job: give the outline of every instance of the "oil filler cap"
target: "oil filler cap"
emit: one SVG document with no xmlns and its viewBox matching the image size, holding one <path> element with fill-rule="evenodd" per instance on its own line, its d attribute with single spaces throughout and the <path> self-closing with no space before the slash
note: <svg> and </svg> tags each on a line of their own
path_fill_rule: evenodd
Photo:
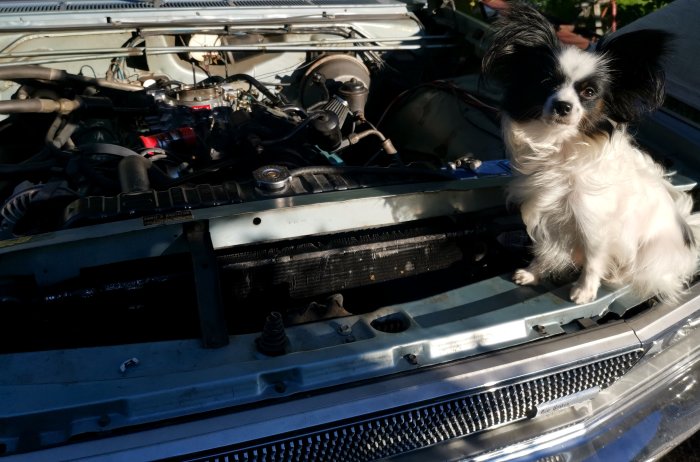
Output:
<svg viewBox="0 0 700 462">
<path fill-rule="evenodd" d="M 252 172 L 253 177 L 259 190 L 268 193 L 273 193 L 282 192 L 289 184 L 291 180 L 291 176 L 289 171 L 286 167 L 274 165 L 260 167 Z"/>
</svg>

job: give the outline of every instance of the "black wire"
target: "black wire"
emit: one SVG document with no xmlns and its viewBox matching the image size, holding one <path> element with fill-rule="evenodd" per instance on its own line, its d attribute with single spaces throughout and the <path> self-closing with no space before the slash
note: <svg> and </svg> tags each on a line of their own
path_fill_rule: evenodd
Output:
<svg viewBox="0 0 700 462">
<path fill-rule="evenodd" d="M 283 142 L 287 141 L 291 139 L 297 135 L 304 128 L 312 121 L 324 115 L 324 112 L 317 112 L 312 114 L 301 122 L 293 129 L 286 135 L 280 138 L 275 139 L 271 140 L 267 140 L 261 141 L 260 145 L 266 146 Z"/>
</svg>

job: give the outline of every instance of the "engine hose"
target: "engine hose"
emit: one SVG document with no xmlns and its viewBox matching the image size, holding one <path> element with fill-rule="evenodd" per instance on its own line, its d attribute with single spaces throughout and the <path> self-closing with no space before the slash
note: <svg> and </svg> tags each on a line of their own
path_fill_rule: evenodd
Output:
<svg viewBox="0 0 700 462">
<path fill-rule="evenodd" d="M 454 180 L 455 177 L 447 173 L 437 171 L 408 168 L 380 167 L 333 166 L 310 166 L 308 167 L 301 167 L 290 171 L 291 177 L 312 174 L 330 174 L 334 175 L 351 174 L 386 175 L 395 175 L 420 176 L 444 180 Z"/>
<path fill-rule="evenodd" d="M 211 85 L 215 85 L 220 84 L 224 81 L 224 77 L 218 76 L 210 76 L 201 81 L 196 84 L 197 87 L 205 87 Z M 174 81 L 169 81 L 168 84 L 172 84 L 170 83 Z"/>
<path fill-rule="evenodd" d="M 19 65 L 0 68 L 0 80 L 8 80 L 12 81 L 27 80 L 38 80 L 68 82 L 72 81 L 86 85 L 93 85 L 101 87 L 127 91 L 142 91 L 142 87 L 132 85 L 124 83 L 109 81 L 102 78 L 93 78 L 79 75 L 71 74 L 63 70 L 34 65 Z"/>
<path fill-rule="evenodd" d="M 54 119 L 52 123 L 49 127 L 46 134 L 45 139 L 45 143 L 53 145 L 54 140 L 60 128 L 62 127 L 65 120 L 63 116 L 59 114 Z"/>
<path fill-rule="evenodd" d="M 68 73 L 63 70 L 33 65 L 19 65 L 0 68 L 0 80 L 18 80 L 31 79 L 51 81 L 62 81 L 66 80 Z"/>
<path fill-rule="evenodd" d="M 54 136 L 51 142 L 55 148 L 60 149 L 66 147 L 72 147 L 73 145 L 71 137 L 78 127 L 78 124 L 75 123 L 68 120 L 57 132 Z"/>
<path fill-rule="evenodd" d="M 27 113 L 55 113 L 66 114 L 72 112 L 81 107 L 81 102 L 78 100 L 71 100 L 62 98 L 57 100 L 42 98 L 30 98 L 28 99 L 8 100 L 0 101 L 0 114 Z"/>
<path fill-rule="evenodd" d="M 275 106 L 280 106 L 285 104 L 281 97 L 274 94 L 263 84 L 252 76 L 245 74 L 234 74 L 224 79 L 224 82 L 229 83 L 236 81 L 244 81 L 250 84 L 256 88 L 275 104 Z"/>
<path fill-rule="evenodd" d="M 380 139 L 383 148 L 386 153 L 390 155 L 394 155 L 398 152 L 394 146 L 390 139 L 386 138 L 381 132 L 373 128 L 364 131 L 360 133 L 353 133 L 349 135 L 348 140 L 350 144 L 356 144 L 362 139 L 368 136 L 375 136 Z"/>
<path fill-rule="evenodd" d="M 78 146 L 78 149 L 85 154 L 107 154 L 121 157 L 140 156 L 138 153 L 123 146 L 109 143 L 91 143 Z"/>
<path fill-rule="evenodd" d="M 144 157 L 138 155 L 125 157 L 119 162 L 118 169 L 119 179 L 122 193 L 134 193 L 147 191 L 151 189 L 148 173 L 152 166 L 152 162 Z"/>
<path fill-rule="evenodd" d="M 0 178 L 10 177 L 18 175 L 24 175 L 48 170 L 57 165 L 56 160 L 52 159 L 44 161 L 23 163 L 15 164 L 0 164 Z"/>
<path fill-rule="evenodd" d="M 283 112 L 287 113 L 292 112 L 296 112 L 304 116 L 304 117 L 308 117 L 308 115 L 307 111 L 300 107 L 296 106 L 285 105 L 280 108 Z"/>
<path fill-rule="evenodd" d="M 145 190 L 150 189 L 150 183 L 147 178 L 150 178 L 160 185 L 168 184 L 172 179 L 163 171 L 142 155 L 130 149 L 119 145 L 107 143 L 92 143 L 79 146 L 78 149 L 86 155 L 97 154 L 118 156 L 124 158 L 119 164 L 119 169 L 120 183 L 123 192 L 134 192 L 132 187 L 129 187 L 129 182 L 127 178 L 122 179 L 123 175 L 127 176 L 131 173 L 140 178 L 134 182 L 134 187 L 139 185 L 144 186 L 147 182 L 149 183 Z M 147 166 L 146 170 L 148 173 L 144 183 L 142 176 L 142 170 L 140 166 Z M 131 160 L 125 163 L 125 160 L 133 157 L 137 158 L 147 162 L 142 162 L 139 160 Z M 122 175 L 122 169 L 124 169 L 124 173 Z"/>
</svg>

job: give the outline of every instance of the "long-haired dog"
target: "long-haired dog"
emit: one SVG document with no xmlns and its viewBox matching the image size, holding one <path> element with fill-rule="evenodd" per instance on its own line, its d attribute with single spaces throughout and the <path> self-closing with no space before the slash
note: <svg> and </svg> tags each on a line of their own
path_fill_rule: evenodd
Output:
<svg viewBox="0 0 700 462">
<path fill-rule="evenodd" d="M 497 22 L 492 43 L 483 61 L 484 74 L 501 81 L 504 87 L 502 126 L 506 145 L 517 173 L 508 190 L 509 201 L 520 205 L 521 214 L 533 243 L 534 258 L 529 267 L 515 271 L 513 280 L 520 285 L 536 284 L 544 277 L 580 270 L 580 276 L 571 289 L 570 298 L 577 303 L 588 303 L 596 298 L 601 280 L 614 285 L 629 284 L 634 292 L 646 298 L 655 295 L 670 301 L 679 295 L 696 270 L 698 255 L 694 232 L 700 223 L 696 215 L 691 216 L 692 200 L 687 194 L 676 191 L 665 178 L 662 168 L 636 147 L 625 126 L 661 105 L 664 94 L 664 76 L 660 60 L 667 50 L 671 37 L 663 31 L 642 30 L 601 40 L 593 53 L 560 43 L 551 24 L 532 7 L 514 1 L 505 16 Z"/>
</svg>

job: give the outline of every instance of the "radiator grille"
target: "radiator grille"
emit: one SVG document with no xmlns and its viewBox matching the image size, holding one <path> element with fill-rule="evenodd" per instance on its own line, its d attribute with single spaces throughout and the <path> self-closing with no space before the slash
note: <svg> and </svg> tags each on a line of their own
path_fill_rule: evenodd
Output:
<svg viewBox="0 0 700 462">
<path fill-rule="evenodd" d="M 267 249 L 251 251 L 243 250 L 219 257 L 227 283 L 237 297 L 243 299 L 252 291 L 271 291 L 281 287 L 286 287 L 290 296 L 299 298 L 340 291 L 403 278 L 444 269 L 461 262 L 464 257 L 461 247 L 478 231 L 452 232 L 440 232 L 419 228 L 414 230 L 354 234 L 350 237 L 338 237 L 320 238 L 314 242 L 291 243 L 285 246 L 273 246 Z"/>
<path fill-rule="evenodd" d="M 446 440 L 471 434 L 503 424 L 525 418 L 528 411 L 540 404 L 598 386 L 602 388 L 610 385 L 629 370 L 643 354 L 641 349 L 624 354 L 539 378 L 486 391 L 466 393 L 462 396 L 406 410 L 400 410 L 380 416 L 316 429 L 295 436 L 281 435 L 270 441 L 253 442 L 240 446 L 226 448 L 187 458 L 192 461 L 213 462 L 253 461 L 259 462 L 278 461 L 369 461 L 429 446 Z"/>
</svg>

